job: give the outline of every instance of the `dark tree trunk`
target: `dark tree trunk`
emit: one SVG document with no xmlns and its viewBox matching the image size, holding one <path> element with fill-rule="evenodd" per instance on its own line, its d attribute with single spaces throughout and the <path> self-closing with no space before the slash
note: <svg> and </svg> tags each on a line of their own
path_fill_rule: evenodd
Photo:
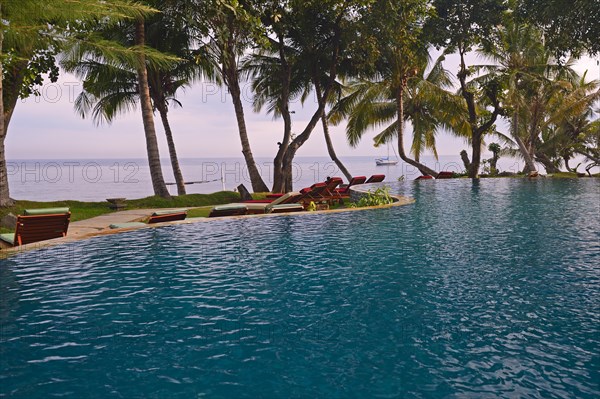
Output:
<svg viewBox="0 0 600 399">
<path fill-rule="evenodd" d="M 524 168 L 525 173 L 529 173 L 538 171 L 537 170 L 535 164 L 535 163 L 532 157 L 521 138 L 520 138 L 517 133 L 514 137 L 514 138 L 519 148 L 520 152 L 523 157 L 525 161 L 525 170 Z"/>
<path fill-rule="evenodd" d="M 241 98 L 241 91 L 239 85 L 239 81 L 236 75 L 228 82 L 228 85 L 234 106 L 243 153 L 251 182 L 252 188 L 254 192 L 268 192 L 269 190 L 262 178 L 256 164 L 251 148 L 247 131 L 242 101 Z"/>
<path fill-rule="evenodd" d="M 3 117 L 3 127 L 0 133 L 0 140 L 2 147 L 0 150 L 0 207 L 13 205 L 14 201 L 10 197 L 7 173 L 7 168 L 5 154 L 5 140 L 12 117 L 18 101 L 20 91 L 24 80 L 26 70 L 28 63 L 28 59 L 15 62 L 8 71 L 4 70 L 0 62 L 0 67 L 2 78 L 0 85 L 0 106 L 2 110 L 0 118 Z"/>
<path fill-rule="evenodd" d="M 333 146 L 331 138 L 329 131 L 329 127 L 326 113 L 324 112 L 321 118 L 322 125 L 327 148 L 329 155 L 332 160 L 348 180 L 349 182 L 352 178 L 352 176 L 348 170 L 338 157 Z M 321 91 L 320 86 L 316 80 L 315 82 L 315 86 L 317 97 L 318 102 L 324 102 Z"/>
<path fill-rule="evenodd" d="M 146 140 L 148 159 L 154 194 L 164 198 L 171 198 L 165 183 L 161 167 L 159 151 L 154 122 L 152 105 L 149 88 L 147 71 L 144 53 L 142 51 L 139 56 L 139 64 L 137 68 L 138 82 L 140 97 L 140 103 Z M 138 19 L 136 22 L 135 41 L 137 46 L 139 46 L 141 52 L 145 43 L 145 28 L 143 19 Z"/>
<path fill-rule="evenodd" d="M 465 171 L 466 170 L 468 174 L 471 167 L 471 164 L 469 159 L 468 154 L 466 150 L 462 150 L 460 153 L 461 158 L 465 167 Z"/>
<path fill-rule="evenodd" d="M 472 135 L 472 153 L 471 157 L 472 161 L 471 163 L 471 167 L 469 171 L 469 177 L 477 179 L 481 161 L 482 133 L 475 129 Z"/>
<path fill-rule="evenodd" d="M 333 146 L 329 131 L 327 118 L 324 114 L 322 118 L 321 117 L 323 128 L 324 134 L 328 152 L 330 157 L 342 173 L 348 180 L 348 181 L 352 180 L 352 175 L 338 157 Z"/>
<path fill-rule="evenodd" d="M 497 163 L 499 159 L 499 157 L 497 153 L 494 153 L 490 161 L 490 174 L 493 175 L 493 176 L 498 174 L 497 165 Z"/>
<path fill-rule="evenodd" d="M 404 88 L 402 85 L 397 89 L 396 96 L 397 113 L 398 137 L 398 152 L 401 159 L 405 162 L 415 167 L 424 175 L 437 176 L 437 172 L 423 164 L 412 159 L 407 156 L 404 150 L 404 136 L 403 138 L 404 130 Z"/>
<path fill-rule="evenodd" d="M 0 58 L 0 207 L 6 207 L 12 205 L 12 201 L 10 195 L 8 180 L 8 174 L 6 162 L 5 145 L 6 131 L 6 127 L 4 109 L 3 84 L 3 66 L 2 59 Z M 0 28 L 0 57 L 2 56 L 3 32 Z M 2 14 L 1 3 L 0 6 L 0 18 L 2 18 Z"/>
<path fill-rule="evenodd" d="M 168 110 L 163 98 L 163 100 L 155 103 L 160 115 L 168 145 L 171 164 L 178 192 L 178 195 L 186 195 L 185 181 L 181 170 L 173 137 L 172 132 L 168 118 Z"/>
<path fill-rule="evenodd" d="M 459 45 L 460 65 L 459 73 L 457 75 L 459 79 L 461 88 L 461 93 L 467 105 L 469 126 L 471 131 L 472 147 L 472 152 L 471 161 L 467 170 L 469 177 L 477 179 L 481 162 L 481 147 L 483 139 L 483 135 L 492 127 L 500 113 L 500 104 L 496 98 L 492 99 L 494 103 L 494 111 L 487 121 L 480 125 L 478 119 L 478 115 L 476 105 L 475 94 L 469 88 L 467 84 L 467 79 L 468 73 L 465 61 L 465 50 L 463 44 Z"/>
<path fill-rule="evenodd" d="M 564 164 L 565 162 L 565 167 L 568 172 L 574 172 L 570 166 L 569 161 L 570 163 L 570 157 L 568 155 L 564 155 L 566 156 L 563 156 Z"/>
<path fill-rule="evenodd" d="M 285 45 L 283 37 L 279 36 L 278 41 L 279 45 L 278 47 L 280 60 L 281 64 L 280 77 L 282 84 L 282 90 L 279 108 L 281 112 L 284 123 L 284 133 L 282 141 L 279 146 L 276 156 L 274 159 L 273 184 L 272 192 L 277 193 L 281 193 L 285 191 L 285 187 L 291 182 L 291 176 L 286 180 L 286 174 L 284 170 L 283 162 L 284 156 L 287 150 L 291 140 L 291 135 L 292 127 L 291 116 L 289 108 L 290 87 L 291 77 L 291 68 L 287 61 L 285 53 Z M 291 167 L 288 173 L 291 174 Z"/>
<path fill-rule="evenodd" d="M 539 152 L 536 156 L 536 160 L 542 164 L 546 170 L 547 173 L 551 174 L 560 172 L 560 169 L 543 153 Z"/>
<path fill-rule="evenodd" d="M 323 117 L 325 109 L 325 100 L 318 103 L 318 108 L 301 134 L 296 137 L 288 146 L 283 157 L 282 167 L 284 175 L 285 191 L 292 191 L 292 164 L 296 153 L 301 146 L 308 140 L 319 120 Z M 334 44 L 327 82 L 322 95 L 323 99 L 328 99 L 337 75 L 337 65 L 339 58 L 339 44 L 340 34 L 338 30 L 333 40 Z M 312 74 L 316 77 L 316 72 Z"/>
</svg>

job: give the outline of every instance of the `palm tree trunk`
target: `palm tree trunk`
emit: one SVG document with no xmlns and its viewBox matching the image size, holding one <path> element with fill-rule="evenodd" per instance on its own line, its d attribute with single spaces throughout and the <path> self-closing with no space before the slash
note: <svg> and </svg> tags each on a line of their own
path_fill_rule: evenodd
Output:
<svg viewBox="0 0 600 399">
<path fill-rule="evenodd" d="M 550 158 L 545 154 L 541 152 L 538 152 L 535 157 L 536 160 L 544 165 L 546 172 L 551 174 L 554 173 L 559 173 L 560 169 L 552 162 Z"/>
<path fill-rule="evenodd" d="M 404 150 L 404 139 L 403 135 L 404 131 L 404 88 L 402 83 L 397 90 L 396 94 L 397 110 L 398 146 L 398 152 L 401 159 L 405 162 L 417 168 L 424 175 L 437 176 L 437 173 L 432 169 L 416 161 L 409 158 L 406 154 Z"/>
<path fill-rule="evenodd" d="M 329 131 L 329 127 L 326 113 L 324 112 L 321 118 L 322 125 L 327 148 L 330 157 L 348 180 L 348 181 L 352 180 L 352 176 L 348 170 L 337 156 L 334 149 Z M 317 98 L 319 102 L 325 101 L 322 97 L 321 89 L 318 80 L 314 78 L 314 82 Z"/>
<path fill-rule="evenodd" d="M 141 18 L 136 21 L 135 41 L 140 51 L 139 60 L 139 64 L 137 68 L 138 82 L 140 97 L 140 102 L 144 127 L 149 165 L 153 188 L 155 195 L 165 198 L 171 198 L 165 183 L 161 166 L 158 144 L 155 129 L 151 99 L 150 95 L 145 57 L 143 53 L 143 47 L 145 44 L 145 31 L 144 20 Z"/>
<path fill-rule="evenodd" d="M 254 192 L 268 192 L 269 190 L 262 178 L 256 164 L 251 148 L 246 126 L 243 105 L 241 99 L 241 91 L 239 85 L 239 81 L 237 76 L 229 81 L 229 86 L 230 92 L 234 106 L 243 153 L 251 182 L 252 187 Z"/>
<path fill-rule="evenodd" d="M 519 135 L 519 131 L 518 129 L 519 123 L 518 119 L 517 110 L 513 116 L 512 122 L 513 124 L 512 131 L 513 129 L 513 136 L 518 146 L 520 152 L 526 164 L 526 169 L 528 173 L 537 172 L 536 167 L 533 158 L 527 148 L 525 144 Z"/>
<path fill-rule="evenodd" d="M 566 170 L 569 172 L 574 172 L 570 166 L 569 161 L 570 163 L 570 157 L 568 155 L 564 155 L 563 158 Z"/>
<path fill-rule="evenodd" d="M 185 183 L 179 163 L 176 149 L 168 117 L 168 112 L 166 104 L 161 101 L 158 104 L 155 100 L 155 104 L 160 114 L 162 123 L 164 128 L 169 150 L 170 159 L 176 184 L 177 185 L 178 195 L 186 195 Z"/>
<path fill-rule="evenodd" d="M 324 114 L 322 118 L 321 117 L 323 128 L 324 134 L 328 152 L 330 157 L 348 180 L 348 181 L 352 180 L 352 175 L 341 161 L 337 156 L 334 149 L 330 135 L 328 125 L 327 118 Z"/>
<path fill-rule="evenodd" d="M 476 129 L 472 131 L 472 157 L 471 168 L 469 171 L 469 177 L 473 178 L 477 178 L 480 167 L 481 159 L 482 133 Z"/>
<path fill-rule="evenodd" d="M 471 167 L 471 164 L 469 159 L 468 154 L 466 150 L 462 150 L 460 153 L 461 160 L 462 160 L 466 170 L 468 174 Z"/>
<path fill-rule="evenodd" d="M 5 153 L 5 144 L 4 144 L 6 136 L 3 95 L 3 65 L 1 57 L 0 59 L 0 207 L 6 207 L 12 205 L 12 201 L 10 198 L 10 194 L 8 182 L 8 176 Z M 0 57 L 2 56 L 3 34 L 3 30 L 0 28 Z M 0 18 L 2 18 L 2 14 L 1 3 L 0 6 Z"/>
<path fill-rule="evenodd" d="M 272 193 L 281 193 L 285 191 L 286 182 L 283 162 L 284 156 L 288 148 L 291 138 L 292 125 L 291 116 L 289 108 L 290 86 L 291 78 L 291 68 L 287 60 L 285 53 L 285 45 L 284 38 L 280 35 L 278 38 L 278 44 L 279 58 L 281 63 L 280 78 L 282 83 L 280 105 L 281 112 L 284 123 L 284 132 L 283 139 L 279 146 L 277 153 L 274 159 L 273 182 Z"/>
</svg>

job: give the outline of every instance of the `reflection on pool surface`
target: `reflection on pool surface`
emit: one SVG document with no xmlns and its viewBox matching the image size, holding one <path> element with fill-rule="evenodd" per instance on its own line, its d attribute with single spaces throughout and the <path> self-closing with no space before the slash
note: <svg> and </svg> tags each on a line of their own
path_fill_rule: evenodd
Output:
<svg viewBox="0 0 600 399">
<path fill-rule="evenodd" d="M 531 181 L 501 179 L 476 182 L 464 180 L 396 184 L 393 191 L 416 198 L 414 205 L 361 212 L 227 220 L 136 231 L 23 254 L 0 263 L 0 395 L 27 398 L 57 396 L 74 398 L 307 397 L 423 397 L 487 397 L 596 398 L 600 396 L 600 184 L 598 180 Z"/>
</svg>

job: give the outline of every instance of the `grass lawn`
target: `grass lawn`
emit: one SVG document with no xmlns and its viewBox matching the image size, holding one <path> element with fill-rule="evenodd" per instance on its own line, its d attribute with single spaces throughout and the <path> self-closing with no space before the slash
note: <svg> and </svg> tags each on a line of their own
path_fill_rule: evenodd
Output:
<svg viewBox="0 0 600 399">
<path fill-rule="evenodd" d="M 238 202 L 240 198 L 238 193 L 225 191 L 211 194 L 193 194 L 182 196 L 175 196 L 169 200 L 158 197 L 150 197 L 126 201 L 127 207 L 124 209 L 171 208 L 190 208 L 203 207 L 199 209 L 191 209 L 187 217 L 206 217 L 213 205 L 224 204 L 234 202 Z M 91 218 L 113 212 L 108 206 L 108 202 L 53 201 L 47 202 L 24 201 L 18 200 L 13 206 L 6 208 L 0 208 L 0 218 L 10 213 L 17 215 L 22 213 L 24 209 L 50 208 L 61 207 L 69 207 L 72 214 L 71 221 L 77 221 Z M 13 231 L 12 229 L 0 228 L 0 233 L 5 233 Z"/>
</svg>

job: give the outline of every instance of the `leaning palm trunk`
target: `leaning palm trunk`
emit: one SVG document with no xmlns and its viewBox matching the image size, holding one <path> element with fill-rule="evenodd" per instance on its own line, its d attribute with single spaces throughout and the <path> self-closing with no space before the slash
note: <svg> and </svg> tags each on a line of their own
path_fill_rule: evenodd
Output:
<svg viewBox="0 0 600 399">
<path fill-rule="evenodd" d="M 515 114 L 512 121 L 513 125 L 513 135 L 518 146 L 520 152 L 526 164 L 526 169 L 528 173 L 533 173 L 537 171 L 534 160 L 531 154 L 527 148 L 525 144 L 519 135 L 518 130 L 519 123 L 518 116 L 515 111 Z"/>
<path fill-rule="evenodd" d="M 546 170 L 546 173 L 552 174 L 554 173 L 558 173 L 561 171 L 560 170 L 552 161 L 547 155 L 541 152 L 537 152 L 535 159 L 543 165 Z M 569 169 L 571 168 L 566 168 Z"/>
<path fill-rule="evenodd" d="M 291 138 L 292 122 L 289 107 L 291 72 L 291 67 L 288 62 L 284 51 L 285 45 L 283 37 L 279 35 L 278 40 L 278 46 L 279 58 L 281 63 L 280 76 L 282 87 L 280 102 L 281 113 L 284 124 L 284 133 L 282 141 L 279 145 L 277 153 L 274 159 L 273 186 L 272 192 L 277 193 L 281 193 L 285 191 L 285 176 L 283 164 L 284 156 L 288 148 Z"/>
<path fill-rule="evenodd" d="M 329 131 L 329 126 L 327 117 L 326 113 L 323 113 L 321 120 L 325 139 L 327 148 L 329 155 L 332 160 L 348 180 L 348 181 L 352 180 L 352 176 L 348 170 L 337 156 L 331 138 Z M 318 102 L 324 101 L 322 95 L 321 90 L 317 80 L 315 80 L 315 86 Z"/>
<path fill-rule="evenodd" d="M 152 106 L 150 95 L 145 58 L 143 51 L 139 56 L 139 64 L 137 68 L 138 81 L 140 96 L 140 102 L 146 140 L 148 159 L 154 194 L 164 198 L 171 198 L 166 186 L 162 172 L 158 144 L 155 129 Z M 136 25 L 135 40 L 141 52 L 145 43 L 145 28 L 143 19 L 137 19 Z"/>
<path fill-rule="evenodd" d="M 327 117 L 323 114 L 322 121 L 323 129 L 326 143 L 328 152 L 330 157 L 348 180 L 348 181 L 352 180 L 352 176 L 348 170 L 345 166 L 337 156 L 334 149 L 330 135 L 329 130 L 329 126 L 327 121 Z"/>
<path fill-rule="evenodd" d="M 404 87 L 400 86 L 397 91 L 397 110 L 398 118 L 397 122 L 398 126 L 398 152 L 401 159 L 405 162 L 417 168 L 424 175 L 437 176 L 437 173 L 432 169 L 414 160 L 409 158 L 406 154 L 404 150 L 404 139 L 403 135 L 404 131 Z"/>
<path fill-rule="evenodd" d="M 183 177 L 181 169 L 179 163 L 175 145 L 170 124 L 168 120 L 168 111 L 165 102 L 161 102 L 156 105 L 158 109 L 164 129 L 167 142 L 169 150 L 170 159 L 176 184 L 178 192 L 178 195 L 186 195 L 185 181 Z"/>
</svg>

